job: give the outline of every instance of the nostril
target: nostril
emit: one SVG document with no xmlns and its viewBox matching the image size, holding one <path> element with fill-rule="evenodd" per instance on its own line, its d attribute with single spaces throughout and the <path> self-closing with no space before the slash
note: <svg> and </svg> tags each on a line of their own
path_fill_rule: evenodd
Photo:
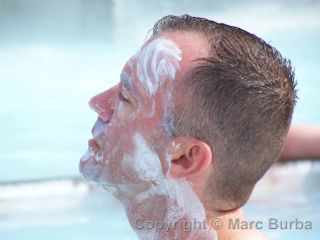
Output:
<svg viewBox="0 0 320 240">
<path fill-rule="evenodd" d="M 109 122 L 110 121 L 112 117 L 114 112 L 113 109 L 109 108 L 108 109 L 104 109 L 103 111 L 99 113 L 99 117 L 100 117 L 102 121 L 107 122 Z"/>
<path fill-rule="evenodd" d="M 89 107 L 94 111 L 98 113 L 99 115 L 106 111 L 105 108 L 106 110 L 107 106 L 103 106 L 103 104 L 99 103 L 101 102 L 96 99 L 97 98 L 92 98 L 89 102 Z"/>
</svg>

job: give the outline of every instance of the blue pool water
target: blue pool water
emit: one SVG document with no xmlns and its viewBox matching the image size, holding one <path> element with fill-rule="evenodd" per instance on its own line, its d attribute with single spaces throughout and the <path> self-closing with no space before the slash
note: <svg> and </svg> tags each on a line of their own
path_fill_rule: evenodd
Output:
<svg viewBox="0 0 320 240">
<path fill-rule="evenodd" d="M 92 239 L 98 240 L 113 239 L 132 240 L 137 239 L 129 225 L 124 212 L 118 201 L 113 198 L 108 192 L 79 180 L 63 180 L 32 182 L 13 185 L 9 184 L 0 186 L 0 240 L 27 240 L 44 239 L 51 240 L 60 239 L 64 240 L 73 239 L 83 240 Z M 320 181 L 320 163 L 303 162 L 303 163 L 273 167 L 258 184 L 251 199 L 244 209 L 249 221 L 262 221 L 262 231 L 271 239 L 278 240 L 288 239 L 292 240 L 299 239 L 317 240 L 320 233 L 319 203 L 320 199 L 320 193 L 318 187 L 315 183 Z M 312 230 L 296 229 L 268 229 L 268 219 L 276 219 L 280 221 L 293 221 L 297 219 L 304 222 L 308 221 L 312 223 Z"/>
</svg>

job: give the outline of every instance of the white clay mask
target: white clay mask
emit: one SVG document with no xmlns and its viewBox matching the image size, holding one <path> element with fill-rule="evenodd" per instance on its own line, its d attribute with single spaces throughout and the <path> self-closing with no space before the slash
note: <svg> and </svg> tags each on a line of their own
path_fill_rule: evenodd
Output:
<svg viewBox="0 0 320 240">
<path fill-rule="evenodd" d="M 141 50 L 136 54 L 137 62 L 136 73 L 141 83 L 145 88 L 148 94 L 154 95 L 157 90 L 161 84 L 165 80 L 175 80 L 176 72 L 180 67 L 179 63 L 182 55 L 181 51 L 177 45 L 173 42 L 163 38 L 159 38 L 154 40 L 149 43 Z"/>
<path fill-rule="evenodd" d="M 166 227 L 170 223 L 196 220 L 202 223 L 206 218 L 204 208 L 200 200 L 186 179 L 171 179 L 168 174 L 172 157 L 165 150 L 164 146 L 159 147 L 166 159 L 162 159 L 167 166 L 167 173 L 163 172 L 160 155 L 151 144 L 153 135 L 149 132 L 164 131 L 163 135 L 173 129 L 173 121 L 159 120 L 159 105 L 164 119 L 171 115 L 169 109 L 174 100 L 173 91 L 173 84 L 176 79 L 177 72 L 180 68 L 180 62 L 182 58 L 182 51 L 176 43 L 165 38 L 156 38 L 147 43 L 131 60 L 132 64 L 128 63 L 131 70 L 132 78 L 136 77 L 135 84 L 140 84 L 144 96 L 148 96 L 150 100 L 146 103 L 151 109 L 143 115 L 138 113 L 146 110 L 142 107 L 137 110 L 126 123 L 135 122 L 136 126 L 132 124 L 129 132 L 119 126 L 125 126 L 121 120 L 127 116 L 123 105 L 117 104 L 114 114 L 119 114 L 118 122 L 113 121 L 111 126 L 98 123 L 95 128 L 94 137 L 98 138 L 102 135 L 107 136 L 104 145 L 105 149 L 99 149 L 103 154 L 97 154 L 91 149 L 84 155 L 83 160 L 89 159 L 87 166 L 88 175 L 93 177 L 107 189 L 111 189 L 124 206 L 130 223 L 140 239 L 157 239 L 166 240 L 181 239 L 186 240 L 201 239 L 212 240 L 216 239 L 212 231 L 202 229 L 189 232 L 183 232 L 183 227 L 175 229 L 138 229 L 134 224 L 135 220 L 139 218 L 152 221 L 162 221 Z M 154 130 L 138 124 L 145 118 L 155 120 L 158 125 Z M 109 143 L 108 138 L 111 131 L 115 139 Z M 159 92 L 162 100 L 157 102 L 156 96 Z M 161 144 L 168 142 L 170 138 L 166 136 Z M 173 142 L 172 146 L 177 148 L 181 147 Z M 125 147 L 130 145 L 130 150 Z"/>
</svg>

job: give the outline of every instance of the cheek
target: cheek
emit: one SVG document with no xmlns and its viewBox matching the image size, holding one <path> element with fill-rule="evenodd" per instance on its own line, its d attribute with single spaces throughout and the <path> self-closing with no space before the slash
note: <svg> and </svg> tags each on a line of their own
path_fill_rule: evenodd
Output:
<svg viewBox="0 0 320 240">
<path fill-rule="evenodd" d="M 117 111 L 117 116 L 121 118 L 124 118 L 126 114 L 126 110 L 124 105 L 126 104 L 122 102 L 119 102 L 118 107 L 117 105 L 117 109 L 116 113 Z"/>
<path fill-rule="evenodd" d="M 124 152 L 132 149 L 132 142 L 131 144 L 130 140 L 132 137 L 134 131 L 134 127 L 131 121 L 124 121 L 120 116 L 116 116 L 113 120 L 114 121 L 110 122 L 108 127 L 105 131 L 105 135 L 106 137 L 103 146 L 103 150 L 106 155 L 111 160 L 114 155 L 117 154 L 119 155 L 119 152 Z"/>
<path fill-rule="evenodd" d="M 133 183 L 138 183 L 142 181 L 156 181 L 162 174 L 162 165 L 156 148 L 162 143 L 154 138 L 160 138 L 159 128 L 154 128 L 152 119 L 146 119 L 140 122 L 136 118 L 136 122 L 128 121 L 122 126 L 117 125 L 119 128 L 110 129 L 110 140 L 104 146 L 104 155 L 106 174 L 114 183 L 124 183 L 128 182 Z M 157 145 L 153 144 L 156 140 Z"/>
<path fill-rule="evenodd" d="M 142 181 L 156 181 L 159 177 L 163 175 L 162 166 L 158 153 L 155 151 L 163 141 L 160 141 L 163 137 L 161 125 L 161 111 L 159 110 L 155 111 L 155 101 L 153 100 L 149 105 L 143 108 L 143 111 L 137 111 L 133 113 L 130 113 L 125 103 L 120 102 L 117 104 L 114 116 L 106 132 L 107 138 L 105 142 L 103 151 L 105 164 L 102 175 L 112 183 L 138 183 Z"/>
<path fill-rule="evenodd" d="M 123 164 L 123 168 L 127 170 L 127 171 L 130 182 L 151 181 L 155 181 L 159 180 L 162 176 L 162 170 L 160 160 L 157 154 L 147 142 L 141 134 L 135 133 L 132 138 L 133 146 L 133 152 L 124 154 Z"/>
<path fill-rule="evenodd" d="M 124 163 L 126 156 L 133 154 L 133 144 L 130 140 L 132 137 L 132 131 L 128 128 L 114 128 L 109 131 L 108 137 L 109 140 L 104 143 L 103 148 L 103 155 L 102 170 L 99 177 L 102 183 L 108 184 L 106 183 L 118 184 L 128 182 L 130 182 L 130 169 L 126 168 Z"/>
</svg>

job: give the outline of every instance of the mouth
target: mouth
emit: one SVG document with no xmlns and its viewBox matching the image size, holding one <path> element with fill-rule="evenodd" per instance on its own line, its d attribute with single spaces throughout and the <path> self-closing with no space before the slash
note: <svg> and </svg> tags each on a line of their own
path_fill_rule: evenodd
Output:
<svg viewBox="0 0 320 240">
<path fill-rule="evenodd" d="M 103 155 L 101 149 L 94 139 L 90 139 L 88 142 L 88 149 L 86 153 L 81 157 L 79 165 L 79 169 L 81 173 L 87 180 L 92 181 L 97 178 L 98 174 L 97 170 L 96 172 L 96 167 L 99 166 L 99 161 L 103 159 Z"/>
<path fill-rule="evenodd" d="M 89 139 L 88 142 L 88 149 L 86 153 L 81 157 L 81 166 L 85 166 L 85 164 L 89 159 L 91 163 L 96 165 L 99 162 L 104 159 L 103 154 L 103 147 L 102 147 L 105 141 L 106 136 L 105 132 L 106 128 L 103 122 L 99 119 L 98 119 L 91 131 L 93 136 L 93 138 Z"/>
<path fill-rule="evenodd" d="M 88 149 L 86 153 L 81 157 L 81 162 L 86 162 L 90 159 L 97 163 L 103 159 L 103 154 L 102 150 L 95 140 L 96 139 L 90 139 L 88 142 Z"/>
<path fill-rule="evenodd" d="M 89 139 L 88 143 L 88 147 L 89 151 L 93 152 L 95 154 L 99 152 L 100 151 L 100 147 L 94 138 L 90 139 Z"/>
<path fill-rule="evenodd" d="M 94 138 L 93 138 L 88 141 L 88 150 L 97 162 L 101 161 L 103 158 L 103 156 L 102 149 Z"/>
<path fill-rule="evenodd" d="M 99 117 L 98 119 L 91 130 L 93 138 L 94 139 L 90 139 L 89 142 L 89 147 L 92 146 L 94 150 L 95 149 L 100 148 L 101 150 L 101 147 L 103 144 L 107 139 L 106 132 L 108 123 L 103 122 Z"/>
</svg>

